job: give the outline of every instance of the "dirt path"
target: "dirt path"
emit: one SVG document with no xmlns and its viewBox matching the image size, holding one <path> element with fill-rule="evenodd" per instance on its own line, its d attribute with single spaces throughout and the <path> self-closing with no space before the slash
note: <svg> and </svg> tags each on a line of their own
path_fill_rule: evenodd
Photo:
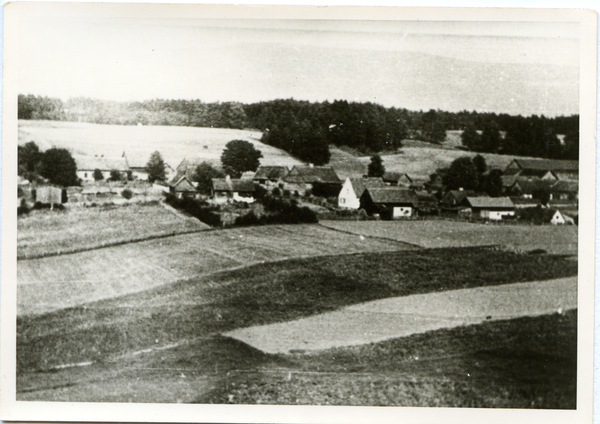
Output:
<svg viewBox="0 0 600 424">
<path fill-rule="evenodd" d="M 502 320 L 525 316 L 534 316 L 560 312 L 577 307 L 577 277 L 561 279 L 475 288 L 385 299 L 351 306 L 337 311 L 290 322 L 234 330 L 224 334 L 244 342 L 267 353 L 292 353 L 371 343 L 439 329 L 480 323 L 489 320 Z"/>
</svg>

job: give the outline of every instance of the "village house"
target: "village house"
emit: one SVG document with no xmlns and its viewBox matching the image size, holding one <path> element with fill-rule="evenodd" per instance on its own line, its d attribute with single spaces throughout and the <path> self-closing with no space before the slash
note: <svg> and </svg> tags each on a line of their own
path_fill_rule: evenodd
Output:
<svg viewBox="0 0 600 424">
<path fill-rule="evenodd" d="M 255 189 L 254 184 L 251 180 L 232 179 L 228 176 L 223 179 L 212 179 L 211 195 L 215 203 L 225 203 L 231 201 L 250 203 L 254 203 L 254 195 Z"/>
<path fill-rule="evenodd" d="M 199 198 L 199 194 L 194 185 L 186 176 L 182 176 L 175 181 L 169 184 L 170 188 L 170 193 L 174 195 L 178 198 L 192 197 Z"/>
<path fill-rule="evenodd" d="M 148 173 L 146 169 L 146 166 L 149 160 L 149 157 L 144 159 L 143 155 L 131 155 L 127 156 L 125 151 L 122 156 L 126 161 L 128 166 L 131 173 L 131 178 L 135 180 L 148 181 Z M 169 164 L 165 163 L 165 175 L 167 181 L 172 179 L 175 175 L 175 171 Z"/>
<path fill-rule="evenodd" d="M 332 191 L 336 190 L 338 193 L 342 183 L 332 167 L 301 166 L 295 165 L 283 179 L 286 189 L 293 191 L 297 191 L 302 194 L 311 189 L 316 185 L 320 185 Z"/>
<path fill-rule="evenodd" d="M 283 181 L 284 178 L 288 175 L 289 171 L 287 167 L 283 166 L 259 166 L 254 175 L 253 180 L 255 182 L 262 185 L 275 185 Z"/>
<path fill-rule="evenodd" d="M 504 175 L 518 175 L 519 177 L 538 178 L 545 180 L 555 181 L 560 180 L 578 180 L 579 170 L 579 162 L 572 160 L 535 159 L 534 159 L 515 159 L 505 168 Z"/>
<path fill-rule="evenodd" d="M 184 158 L 176 168 L 175 172 L 178 177 L 185 176 L 190 180 L 192 180 L 197 167 L 202 163 L 205 162 L 209 164 L 215 168 L 220 169 L 221 165 L 220 161 L 211 159 L 196 157 L 189 158 Z"/>
<path fill-rule="evenodd" d="M 507 216 L 515 216 L 515 206 L 509 197 L 500 197 L 496 198 L 488 197 L 466 197 L 463 201 L 461 206 L 471 209 L 472 213 L 479 216 L 484 219 L 495 220 L 500 220 Z"/>
<path fill-rule="evenodd" d="M 550 187 L 553 199 L 558 200 L 568 200 L 576 202 L 579 198 L 579 186 L 578 181 L 574 181 L 560 180 Z"/>
<path fill-rule="evenodd" d="M 466 197 L 478 197 L 474 190 L 466 190 L 460 189 L 458 190 L 450 190 L 444 195 L 440 201 L 440 207 L 448 209 L 448 208 L 453 209 L 459 206 L 463 202 Z"/>
<path fill-rule="evenodd" d="M 361 178 L 346 178 L 338 197 L 338 208 L 357 209 L 360 207 L 360 198 L 366 188 L 382 188 L 386 186 L 382 178 L 375 178 L 363 177 Z"/>
<path fill-rule="evenodd" d="M 508 188 L 507 193 L 509 196 L 520 197 L 530 199 L 536 198 L 542 192 L 546 192 L 550 193 L 552 185 L 555 184 L 555 181 L 538 179 L 517 178 L 511 187 Z M 549 198 L 552 198 L 551 193 Z"/>
<path fill-rule="evenodd" d="M 387 187 L 383 188 L 366 188 L 360 199 L 360 208 L 365 210 L 370 215 L 377 214 L 386 219 L 398 219 L 415 217 L 417 214 L 417 210 L 419 203 L 417 196 L 413 190 L 396 187 Z"/>
<path fill-rule="evenodd" d="M 384 182 L 387 186 L 399 186 L 403 187 L 408 188 L 413 184 L 413 179 L 409 175 L 405 173 L 395 172 L 385 172 L 382 178 Z"/>
<path fill-rule="evenodd" d="M 75 155 L 74 157 L 77 167 L 76 173 L 78 178 L 85 182 L 95 182 L 94 175 L 95 170 L 100 170 L 104 180 L 108 180 L 111 176 L 111 171 L 115 170 L 119 172 L 120 176 L 126 175 L 129 170 L 130 170 L 127 161 L 125 157 L 115 158 L 109 158 L 102 156 L 91 156 Z"/>
</svg>

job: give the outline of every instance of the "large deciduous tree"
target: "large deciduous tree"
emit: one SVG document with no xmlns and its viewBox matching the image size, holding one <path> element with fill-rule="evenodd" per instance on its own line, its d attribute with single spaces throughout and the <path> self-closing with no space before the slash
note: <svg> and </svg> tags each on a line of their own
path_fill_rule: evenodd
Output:
<svg viewBox="0 0 600 424">
<path fill-rule="evenodd" d="M 27 173 L 34 173 L 39 166 L 42 154 L 39 149 L 39 148 L 35 142 L 31 141 L 23 145 L 18 146 L 18 174 L 23 176 Z"/>
<path fill-rule="evenodd" d="M 371 177 L 383 177 L 383 176 L 385 172 L 385 168 L 383 164 L 383 161 L 380 155 L 376 154 L 376 155 L 372 156 L 370 162 L 368 166 L 368 176 Z"/>
<path fill-rule="evenodd" d="M 206 162 L 203 162 L 199 165 L 198 165 L 192 177 L 192 180 L 198 183 L 197 190 L 204 194 L 209 194 L 211 190 L 212 186 L 212 178 L 222 178 L 225 176 L 224 173 L 219 170 L 214 168 L 213 166 Z"/>
<path fill-rule="evenodd" d="M 77 166 L 75 161 L 68 150 L 59 148 L 51 148 L 44 152 L 41 157 L 40 174 L 51 182 L 58 185 L 65 186 L 70 186 L 79 185 L 78 179 L 76 174 Z"/>
<path fill-rule="evenodd" d="M 478 189 L 479 177 L 477 169 L 470 157 L 460 157 L 453 161 L 450 166 L 445 177 L 446 181 L 446 185 L 448 189 L 457 189 L 462 188 L 466 190 L 473 189 L 473 190 Z"/>
<path fill-rule="evenodd" d="M 158 151 L 154 151 L 151 155 L 149 160 L 146 166 L 146 171 L 148 174 L 148 179 L 151 183 L 158 180 L 165 180 L 166 176 L 165 167 L 165 163 L 161 155 Z"/>
<path fill-rule="evenodd" d="M 479 151 L 481 143 L 481 136 L 477 132 L 473 125 L 467 125 L 467 126 L 461 135 L 462 144 L 468 148 L 473 151 Z"/>
<path fill-rule="evenodd" d="M 231 171 L 235 174 L 240 175 L 244 172 L 252 172 L 256 171 L 260 164 L 260 158 L 263 158 L 261 151 L 255 148 L 253 144 L 244 140 L 232 140 L 226 144 L 226 146 L 221 156 L 221 161 L 224 167 L 227 171 Z"/>
</svg>

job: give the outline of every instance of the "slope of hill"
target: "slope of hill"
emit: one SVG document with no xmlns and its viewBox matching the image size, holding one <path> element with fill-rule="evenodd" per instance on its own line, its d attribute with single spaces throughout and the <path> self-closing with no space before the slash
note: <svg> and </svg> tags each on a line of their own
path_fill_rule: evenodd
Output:
<svg viewBox="0 0 600 424">
<path fill-rule="evenodd" d="M 33 140 L 43 150 L 53 147 L 68 148 L 73 154 L 86 155 L 103 155 L 107 157 L 120 157 L 124 150 L 129 158 L 138 157 L 149 159 L 151 153 L 158 150 L 169 165 L 175 167 L 186 157 L 201 157 L 213 162 L 219 162 L 221 154 L 227 142 L 236 139 L 246 140 L 254 144 L 262 153 L 261 165 L 285 165 L 290 167 L 301 162 L 290 156 L 287 152 L 264 144 L 259 141 L 262 135 L 260 131 L 191 127 L 161 126 L 129 126 L 50 121 L 19 120 L 18 139 L 19 145 Z"/>
</svg>

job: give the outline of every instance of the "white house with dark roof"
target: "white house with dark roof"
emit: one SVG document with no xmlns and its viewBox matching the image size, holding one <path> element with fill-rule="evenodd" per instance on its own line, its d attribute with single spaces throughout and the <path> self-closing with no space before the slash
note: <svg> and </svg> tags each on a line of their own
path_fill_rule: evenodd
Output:
<svg viewBox="0 0 600 424">
<path fill-rule="evenodd" d="M 505 216 L 515 216 L 515 206 L 509 197 L 500 197 L 496 198 L 488 197 L 466 197 L 463 202 L 462 205 L 471 209 L 474 214 L 479 214 L 481 218 L 492 220 L 500 220 Z"/>
<path fill-rule="evenodd" d="M 387 187 L 383 188 L 366 188 L 360 199 L 360 208 L 364 209 L 369 215 L 378 214 L 383 218 L 390 219 L 395 219 L 410 218 L 416 215 L 417 209 L 419 205 L 419 200 L 415 192 L 412 190 L 399 187 Z"/>
<path fill-rule="evenodd" d="M 357 209 L 360 207 L 360 198 L 365 190 L 368 188 L 382 188 L 386 186 L 382 178 L 368 178 L 364 177 L 360 178 L 349 178 L 347 177 L 338 196 L 338 208 Z"/>
</svg>

